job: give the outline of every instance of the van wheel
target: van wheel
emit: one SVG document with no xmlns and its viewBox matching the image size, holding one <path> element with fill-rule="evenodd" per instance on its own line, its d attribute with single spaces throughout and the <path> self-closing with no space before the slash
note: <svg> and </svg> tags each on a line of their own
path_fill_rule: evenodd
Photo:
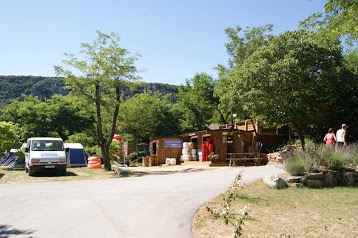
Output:
<svg viewBox="0 0 358 238">
<path fill-rule="evenodd" d="M 29 176 L 33 176 L 34 174 L 34 172 L 31 168 L 30 166 L 28 169 Z"/>
</svg>

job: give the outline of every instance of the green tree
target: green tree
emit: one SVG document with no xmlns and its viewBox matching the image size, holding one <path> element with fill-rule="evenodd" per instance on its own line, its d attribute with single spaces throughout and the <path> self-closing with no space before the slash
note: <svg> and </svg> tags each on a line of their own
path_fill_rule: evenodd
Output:
<svg viewBox="0 0 358 238">
<path fill-rule="evenodd" d="M 229 57 L 228 62 L 228 66 L 220 65 L 216 67 L 219 76 L 217 85 L 215 89 L 214 95 L 219 98 L 219 104 L 218 108 L 221 113 L 221 123 L 228 123 L 230 119 L 233 120 L 233 114 L 237 115 L 239 119 L 246 119 L 250 116 L 247 110 L 241 102 L 243 99 L 239 90 L 236 90 L 233 83 L 235 79 L 230 78 L 230 73 L 232 69 L 244 63 L 246 59 L 258 49 L 267 43 L 267 41 L 273 36 L 268 32 L 272 32 L 272 25 L 267 25 L 263 26 L 250 28 L 248 26 L 244 31 L 241 27 L 229 28 L 225 29 L 225 32 L 228 38 L 228 42 L 225 45 Z"/>
<path fill-rule="evenodd" d="M 67 140 L 70 135 L 77 133 L 84 133 L 88 135 L 93 136 L 93 131 L 95 131 L 95 113 L 93 108 L 88 108 L 83 100 L 81 101 L 71 95 L 65 96 L 59 95 L 55 95 L 50 99 L 45 101 L 47 109 L 47 118 L 49 125 L 49 130 L 52 132 L 56 132 L 63 140 Z"/>
<path fill-rule="evenodd" d="M 86 43 L 81 44 L 82 50 L 77 54 L 84 57 L 79 59 L 73 54 L 64 54 L 68 58 L 62 62 L 73 70 L 72 71 L 60 66 L 55 67 L 57 74 L 65 76 L 65 82 L 73 95 L 76 95 L 87 100 L 89 106 L 94 106 L 96 114 L 97 144 L 101 147 L 104 163 L 105 170 L 111 170 L 109 150 L 116 127 L 120 104 L 124 88 L 139 78 L 136 76 L 137 68 L 133 65 L 140 55 L 130 55 L 129 51 L 119 46 L 119 37 L 116 33 L 106 34 L 97 31 L 98 37 L 92 44 Z M 106 127 L 104 114 L 108 114 L 111 110 L 111 119 L 110 126 Z M 78 77 L 75 73 L 78 73 Z"/>
<path fill-rule="evenodd" d="M 30 137 L 39 136 L 49 136 L 51 133 L 49 119 L 48 114 L 48 108 L 45 102 L 40 101 L 37 97 L 27 96 L 23 94 L 21 99 L 13 100 L 11 104 L 7 106 L 3 113 L 2 118 L 7 121 L 11 121 L 17 124 L 21 129 L 21 133 L 20 135 L 22 140 L 25 140 Z"/>
<path fill-rule="evenodd" d="M 8 151 L 12 148 L 19 148 L 21 144 L 19 138 L 19 133 L 18 135 L 19 130 L 17 126 L 11 122 L 1 121 L 0 122 L 0 161 L 1 159 L 1 155 L 2 155 L 4 151 Z"/>
<path fill-rule="evenodd" d="M 355 75 L 358 75 L 358 49 L 353 49 L 351 50 L 345 54 L 345 58 L 347 63 L 347 68 L 352 71 Z"/>
<path fill-rule="evenodd" d="M 357 15 L 358 13 L 358 1 L 338 0 L 326 0 L 323 13 L 315 13 L 300 23 L 302 29 L 309 29 L 317 32 L 322 41 L 335 37 L 345 41 L 344 47 L 345 69 L 340 71 L 344 82 L 336 87 L 336 89 L 338 100 L 329 117 L 326 117 L 331 120 L 326 122 L 325 133 L 327 129 L 327 125 L 334 125 L 339 129 L 341 123 L 348 123 L 352 125 L 357 125 L 357 104 L 358 100 L 355 92 L 357 92 L 357 75 L 358 69 L 357 64 L 358 60 L 357 53 L 358 27 Z M 358 127 L 351 127 L 348 134 L 349 140 L 357 140 Z"/>
<path fill-rule="evenodd" d="M 162 96 L 159 92 L 155 92 L 153 96 L 148 93 L 137 94 L 122 103 L 120 109 L 121 112 L 118 119 L 119 130 L 124 134 L 129 134 L 131 137 L 137 144 L 141 142 L 148 142 L 150 138 L 157 137 L 177 135 L 179 133 L 178 122 L 178 117 L 175 112 L 173 104 L 169 101 L 171 95 Z"/>
<path fill-rule="evenodd" d="M 96 138 L 95 131 L 92 132 L 94 132 L 93 135 L 86 133 L 81 133 L 83 132 L 71 134 L 66 141 L 68 143 L 81 143 L 83 146 L 86 152 L 90 154 L 94 153 L 95 154 L 100 154 L 101 150 L 96 142 L 97 141 Z"/>
<path fill-rule="evenodd" d="M 21 129 L 21 139 L 25 140 L 30 137 L 43 136 L 60 136 L 63 140 L 67 140 L 68 136 L 75 133 L 84 132 L 90 133 L 93 130 L 95 121 L 94 118 L 94 112 L 86 110 L 86 107 L 82 106 L 81 102 L 69 96 L 55 95 L 50 99 L 41 102 L 37 97 L 22 95 L 22 99 L 13 100 L 11 104 L 5 109 L 2 118 L 5 120 L 15 122 Z"/>
<path fill-rule="evenodd" d="M 215 82 L 212 77 L 205 73 L 196 74 L 191 80 L 187 79 L 185 85 L 179 86 L 178 93 L 176 96 L 178 110 L 180 110 L 182 114 L 180 121 L 181 127 L 184 130 L 203 130 L 206 125 L 210 123 L 212 118 L 216 111 L 218 102 L 214 95 Z"/>
<path fill-rule="evenodd" d="M 308 128 L 314 126 L 316 122 L 324 118 L 329 114 L 336 102 L 337 96 L 336 88 L 341 82 L 340 68 L 342 67 L 342 61 L 341 46 L 337 40 L 321 42 L 314 32 L 302 31 L 285 32 L 276 37 L 272 37 L 264 47 L 259 48 L 246 59 L 244 63 L 233 70 L 231 77 L 236 79 L 235 83 L 237 91 L 241 90 L 242 95 L 245 99 L 244 103 L 246 107 L 250 109 L 253 116 L 257 118 L 262 119 L 271 126 L 290 125 L 298 134 L 303 147 L 304 145 L 304 136 Z"/>
<path fill-rule="evenodd" d="M 357 17 L 358 11 L 358 1 L 342 0 L 326 0 L 326 3 L 324 7 L 324 13 L 315 13 L 308 17 L 308 18 L 301 22 L 301 27 L 307 29 L 311 29 L 316 30 L 322 34 L 327 35 L 334 36 L 345 37 L 347 41 L 346 42 L 350 44 L 358 40 L 358 21 Z"/>
</svg>

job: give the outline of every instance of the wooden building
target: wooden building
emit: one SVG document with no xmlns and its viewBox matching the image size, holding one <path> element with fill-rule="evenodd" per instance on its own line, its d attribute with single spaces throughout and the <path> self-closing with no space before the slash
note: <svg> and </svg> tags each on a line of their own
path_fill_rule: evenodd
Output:
<svg viewBox="0 0 358 238">
<path fill-rule="evenodd" d="M 197 157 L 200 162 L 209 161 L 211 166 L 225 166 L 232 165 L 233 163 L 245 165 L 262 165 L 267 164 L 268 160 L 267 155 L 265 152 L 267 148 L 272 148 L 288 140 L 288 133 L 276 130 L 264 130 L 255 119 L 246 121 L 238 122 L 233 125 L 229 124 L 225 125 L 220 125 L 214 128 L 206 130 L 183 134 L 177 137 L 157 138 L 152 139 L 150 143 L 150 165 L 156 165 L 165 164 L 167 158 L 176 158 L 176 164 L 180 164 L 184 142 L 188 142 L 192 145 Z"/>
<path fill-rule="evenodd" d="M 150 166 L 157 165 L 165 164 L 167 158 L 175 158 L 176 160 L 176 164 L 180 164 L 180 158 L 182 153 L 183 139 L 182 137 L 165 137 L 163 138 L 155 138 L 151 139 L 149 146 L 150 151 L 150 155 L 149 157 L 150 161 L 149 164 Z"/>
</svg>

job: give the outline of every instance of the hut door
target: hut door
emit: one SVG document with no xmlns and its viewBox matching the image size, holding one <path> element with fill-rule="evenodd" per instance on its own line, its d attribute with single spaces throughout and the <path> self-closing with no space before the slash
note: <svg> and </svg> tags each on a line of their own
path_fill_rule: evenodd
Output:
<svg viewBox="0 0 358 238">
<path fill-rule="evenodd" d="M 228 136 L 227 139 L 226 143 L 227 145 L 227 153 L 235 153 L 234 142 L 234 137 L 230 136 Z"/>
<path fill-rule="evenodd" d="M 193 144 L 193 149 L 198 149 L 198 137 L 191 137 L 191 141 Z"/>
<path fill-rule="evenodd" d="M 151 142 L 150 147 L 150 151 L 152 155 L 156 155 L 157 153 L 157 141 L 155 140 Z"/>
</svg>

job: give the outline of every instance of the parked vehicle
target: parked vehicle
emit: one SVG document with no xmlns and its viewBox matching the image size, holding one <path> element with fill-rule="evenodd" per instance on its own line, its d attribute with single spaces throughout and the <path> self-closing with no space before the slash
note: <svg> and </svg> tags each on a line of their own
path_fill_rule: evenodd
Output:
<svg viewBox="0 0 358 238">
<path fill-rule="evenodd" d="M 61 138 L 43 137 L 38 137 L 34 138 L 29 138 L 26 145 L 25 152 L 25 171 L 29 173 L 29 176 L 32 176 L 35 172 L 44 171 L 58 171 L 62 175 L 66 175 L 67 163 L 66 154 L 63 141 Z"/>
</svg>

